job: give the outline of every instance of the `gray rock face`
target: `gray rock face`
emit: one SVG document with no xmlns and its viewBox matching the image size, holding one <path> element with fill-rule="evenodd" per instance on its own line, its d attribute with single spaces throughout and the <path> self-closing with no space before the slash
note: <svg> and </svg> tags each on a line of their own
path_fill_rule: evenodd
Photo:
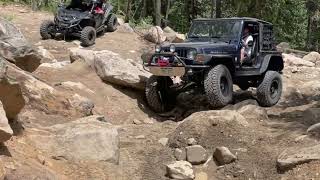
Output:
<svg viewBox="0 0 320 180">
<path fill-rule="evenodd" d="M 117 129 L 109 124 L 101 121 L 102 116 L 89 116 L 91 117 L 82 118 L 72 122 L 64 124 L 60 124 L 49 127 L 44 129 L 41 132 L 38 130 L 29 135 L 28 137 L 32 143 L 34 143 L 36 147 L 53 155 L 53 157 L 62 158 L 75 161 L 105 161 L 117 164 L 119 161 L 119 137 Z"/>
<path fill-rule="evenodd" d="M 290 148 L 286 150 L 280 154 L 277 160 L 277 163 L 279 170 L 283 171 L 291 169 L 298 165 L 302 164 L 307 163 L 314 160 L 320 160 L 320 145 L 315 145 L 315 146 L 300 148 Z"/>
<path fill-rule="evenodd" d="M 218 162 L 220 166 L 221 165 L 229 164 L 235 161 L 238 158 L 233 154 L 232 154 L 228 148 L 224 147 L 217 147 L 213 155 Z"/>
<path fill-rule="evenodd" d="M 24 37 L 18 28 L 6 20 L 2 18 L 0 18 L 0 55 L 2 56 L 7 60 L 13 63 L 20 68 L 27 71 L 32 72 L 36 70 L 39 66 L 41 61 L 41 57 L 31 46 Z"/>
<path fill-rule="evenodd" d="M 128 59 L 123 59 L 117 54 L 110 51 L 101 51 L 95 53 L 95 68 L 97 73 L 101 79 L 107 82 L 118 85 L 132 88 L 142 90 L 145 88 L 145 83 L 147 79 L 151 74 L 147 72 L 143 69 L 142 65 L 132 60 Z"/>
<path fill-rule="evenodd" d="M 171 164 L 167 165 L 167 175 L 171 178 L 181 180 L 191 180 L 195 178 L 194 173 L 192 167 L 192 166 L 189 162 L 185 161 L 177 161 Z"/>
<path fill-rule="evenodd" d="M 207 158 L 207 153 L 206 151 L 202 146 L 198 145 L 194 145 L 192 146 L 186 147 L 187 159 L 187 161 L 191 163 L 192 164 L 196 165 L 206 162 Z"/>
<path fill-rule="evenodd" d="M 13 131 L 10 126 L 8 122 L 8 119 L 7 119 L 5 111 L 4 111 L 2 103 L 0 101 L 0 142 L 4 142 L 8 140 L 12 137 L 13 133 Z"/>
<path fill-rule="evenodd" d="M 185 161 L 186 159 L 186 150 L 187 149 L 183 148 L 182 149 L 176 148 L 174 152 L 174 155 L 177 161 Z"/>
</svg>

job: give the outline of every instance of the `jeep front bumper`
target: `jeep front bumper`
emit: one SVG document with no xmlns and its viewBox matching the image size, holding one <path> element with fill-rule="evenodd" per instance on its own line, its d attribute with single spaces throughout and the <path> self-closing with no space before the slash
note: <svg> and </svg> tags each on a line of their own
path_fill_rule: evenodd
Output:
<svg viewBox="0 0 320 180">
<path fill-rule="evenodd" d="M 176 76 L 183 76 L 186 74 L 192 74 L 194 70 L 198 70 L 210 68 L 211 67 L 207 65 L 195 64 L 186 64 L 184 60 L 180 57 L 173 53 L 156 53 L 151 56 L 151 57 L 147 59 L 147 62 L 144 62 L 143 65 L 144 69 L 148 71 L 152 74 L 158 76 L 171 76 L 169 77 Z"/>
</svg>

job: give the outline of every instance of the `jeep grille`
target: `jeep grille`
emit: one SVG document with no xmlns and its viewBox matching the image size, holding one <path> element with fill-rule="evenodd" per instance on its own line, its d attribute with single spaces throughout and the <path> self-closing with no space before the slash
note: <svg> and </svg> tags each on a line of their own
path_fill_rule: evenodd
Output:
<svg viewBox="0 0 320 180">
<path fill-rule="evenodd" d="M 188 49 L 182 48 L 176 48 L 176 52 L 179 57 L 187 58 Z M 165 48 L 164 51 L 166 52 L 170 52 L 170 48 Z"/>
</svg>

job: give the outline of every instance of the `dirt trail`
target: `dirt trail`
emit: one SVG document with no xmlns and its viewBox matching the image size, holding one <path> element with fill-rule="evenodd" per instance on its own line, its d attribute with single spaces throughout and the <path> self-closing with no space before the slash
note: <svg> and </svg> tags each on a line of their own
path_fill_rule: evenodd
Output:
<svg viewBox="0 0 320 180">
<path fill-rule="evenodd" d="M 160 138 L 167 137 L 175 131 L 179 124 L 168 119 L 159 117 L 147 108 L 142 91 L 139 92 L 103 83 L 92 69 L 83 63 L 78 62 L 66 66 L 61 69 L 50 69 L 43 67 L 32 73 L 38 78 L 52 86 L 58 90 L 67 94 L 79 94 L 92 100 L 95 105 L 94 114 L 103 114 L 108 121 L 120 127 L 120 164 L 116 166 L 105 163 L 86 163 L 74 164 L 48 158 L 51 168 L 73 179 L 156 179 L 154 180 L 165 179 L 165 164 L 173 160 L 172 149 L 166 146 L 162 146 L 158 141 Z M 235 176 L 234 179 L 245 179 L 252 177 L 266 179 L 280 179 L 284 175 L 278 174 L 275 164 L 277 155 L 286 147 L 299 145 L 304 146 L 305 144 L 294 140 L 303 135 L 309 124 L 305 125 L 301 115 L 292 113 L 291 116 L 282 117 L 270 115 L 265 121 L 254 120 L 250 122 L 249 139 L 255 141 L 248 144 L 247 148 L 252 148 L 252 154 L 243 155 L 251 161 L 240 164 L 245 169 L 251 169 L 254 165 L 254 169 L 246 175 Z M 51 14 L 44 12 L 33 12 L 28 8 L 21 6 L 0 6 L 0 15 L 10 19 L 20 28 L 27 38 L 35 47 L 42 46 L 53 54 L 58 61 L 69 61 L 69 55 L 68 48 L 79 46 L 77 41 L 72 41 L 40 40 L 39 29 L 42 20 L 54 18 Z M 118 53 L 124 58 L 139 60 L 142 51 L 150 49 L 153 45 L 143 40 L 136 33 L 127 33 L 113 32 L 98 38 L 95 46 L 88 48 L 95 50 L 108 50 Z M 38 152 L 24 142 L 24 133 L 6 144 L 15 161 L 7 157 L 0 159 L 17 164 L 24 162 L 31 163 L 38 158 Z M 228 179 L 228 173 L 233 169 L 227 169 L 225 173 L 215 173 L 211 170 L 218 168 L 212 164 L 207 168 L 196 167 L 201 171 L 205 171 L 210 175 L 210 179 Z M 56 116 L 50 116 L 38 113 L 36 118 L 27 123 L 43 125 L 47 122 L 60 123 Z M 295 102 L 282 102 L 275 107 L 266 109 L 269 114 L 281 113 L 284 109 L 291 106 L 302 105 Z M 83 84 L 92 92 L 62 87 L 58 84 L 65 81 L 79 82 Z M 303 75 L 299 74 L 293 75 L 295 79 L 300 82 L 304 80 L 320 77 L 320 73 L 314 73 L 310 75 Z M 216 138 L 216 134 L 206 134 L 209 136 L 196 138 L 223 144 L 223 140 Z M 237 139 L 229 138 L 227 142 L 230 147 L 237 143 Z M 237 96 L 238 100 L 248 96 L 245 92 L 239 91 Z M 299 171 L 291 171 L 287 177 L 295 176 Z M 286 80 L 293 74 L 286 72 L 284 76 Z M 212 148 L 218 144 L 210 144 L 207 148 Z M 140 121 L 141 125 L 136 125 L 133 121 Z M 316 141 L 313 139 L 309 139 L 306 143 Z M 249 174 L 257 171 L 262 174 Z M 261 162 L 254 163 L 258 158 Z M 253 98 L 250 93 L 249 97 Z"/>
</svg>

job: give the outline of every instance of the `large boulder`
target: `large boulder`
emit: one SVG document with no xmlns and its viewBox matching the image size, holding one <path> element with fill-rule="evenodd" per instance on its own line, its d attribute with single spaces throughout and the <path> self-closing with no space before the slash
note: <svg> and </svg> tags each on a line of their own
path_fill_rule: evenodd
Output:
<svg viewBox="0 0 320 180">
<path fill-rule="evenodd" d="M 156 43 L 161 43 L 165 41 L 166 40 L 166 36 L 164 34 L 163 30 L 158 26 L 153 26 L 155 27 L 151 27 L 145 35 L 145 39 L 151 42 Z"/>
<path fill-rule="evenodd" d="M 22 69 L 31 72 L 35 71 L 39 66 L 42 58 L 32 47 L 27 41 L 18 28 L 13 25 L 13 24 L 2 18 L 0 18 L 0 55 L 2 56 L 7 60 L 15 64 Z"/>
<path fill-rule="evenodd" d="M 286 42 L 282 42 L 276 46 L 277 50 L 283 52 L 287 49 L 290 49 L 290 44 Z"/>
<path fill-rule="evenodd" d="M 100 120 L 104 118 L 101 116 L 89 116 L 91 117 L 82 118 L 68 123 L 55 125 L 45 128 L 41 131 L 37 130 L 33 131 L 30 131 L 28 137 L 32 144 L 33 144 L 38 148 L 49 153 L 53 157 L 59 158 L 63 158 L 68 160 L 77 162 L 82 161 L 104 161 L 113 163 L 117 164 L 119 161 L 119 136 L 116 128 L 107 123 Z"/>
<path fill-rule="evenodd" d="M 78 48 L 70 48 L 69 51 L 70 55 L 70 59 L 71 63 L 75 62 L 76 61 L 82 61 L 89 65 L 90 67 L 94 68 L 94 56 L 95 52 L 91 50 L 87 50 Z"/>
<path fill-rule="evenodd" d="M 103 51 L 99 51 L 95 53 L 95 68 L 97 73 L 101 79 L 107 82 L 118 85 L 132 88 L 142 90 L 145 88 L 145 83 L 148 77 L 150 77 L 150 73 L 146 72 L 143 68 L 141 64 L 137 62 L 130 59 L 125 59 L 121 58 L 119 54 L 114 53 L 110 51 L 105 50 Z"/>
<path fill-rule="evenodd" d="M 126 33 L 134 33 L 134 29 L 131 27 L 129 23 L 125 23 L 121 25 L 120 25 L 117 30 L 117 32 Z"/>
<path fill-rule="evenodd" d="M 297 148 L 291 148 L 287 149 L 279 155 L 277 162 L 277 163 L 279 170 L 283 171 L 294 168 L 296 166 L 304 163 L 308 163 L 315 160 L 320 160 L 320 145 L 314 145 L 316 146 Z"/>
<path fill-rule="evenodd" d="M 320 54 L 317 52 L 310 52 L 309 54 L 303 57 L 303 60 L 309 61 L 315 63 L 319 62 L 320 60 Z"/>
<path fill-rule="evenodd" d="M 5 111 L 4 111 L 2 103 L 0 101 L 0 142 L 4 142 L 10 139 L 13 134 L 13 131 L 10 126 L 8 122 L 8 119 L 7 119 Z"/>
<path fill-rule="evenodd" d="M 0 100 L 3 102 L 5 110 L 9 119 L 13 119 L 20 111 L 26 103 L 26 108 L 37 110 L 43 113 L 55 115 L 60 115 L 68 117 L 80 117 L 87 116 L 88 112 L 81 106 L 79 107 L 72 103 L 74 99 L 73 94 L 69 94 L 63 93 L 55 89 L 51 86 L 44 82 L 36 78 L 30 73 L 22 70 L 14 65 L 10 63 L 6 63 L 6 76 L 11 80 L 7 80 L 0 82 Z M 11 82 L 13 78 L 16 81 Z M 79 104 L 83 105 L 86 103 L 81 103 Z"/>
<path fill-rule="evenodd" d="M 0 99 L 2 103 L 8 119 L 14 119 L 17 115 L 22 109 L 25 105 L 25 101 L 21 88 L 21 83 L 15 78 L 16 74 L 10 75 L 10 71 L 11 67 L 15 67 L 14 66 L 8 63 L 0 57 Z"/>
<path fill-rule="evenodd" d="M 286 54 L 284 53 L 282 54 L 285 62 L 287 64 L 290 66 L 299 66 L 314 67 L 315 65 L 315 63 L 311 62 L 295 56 L 290 54 Z"/>
<path fill-rule="evenodd" d="M 172 33 L 168 34 L 170 33 L 165 33 L 166 39 L 166 41 L 173 43 L 181 43 L 185 41 L 186 37 L 184 34 L 174 33 Z"/>
</svg>

